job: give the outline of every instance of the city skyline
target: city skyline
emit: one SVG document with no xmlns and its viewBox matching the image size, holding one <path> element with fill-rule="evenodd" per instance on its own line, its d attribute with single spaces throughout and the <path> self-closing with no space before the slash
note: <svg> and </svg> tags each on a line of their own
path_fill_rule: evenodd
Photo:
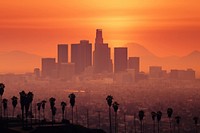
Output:
<svg viewBox="0 0 200 133">
<path fill-rule="evenodd" d="M 94 44 L 94 35 L 93 31 L 97 28 L 102 28 L 105 32 L 104 36 L 105 42 L 109 43 L 111 48 L 115 46 L 122 46 L 127 43 L 134 42 L 141 44 L 160 57 L 174 55 L 183 56 L 195 50 L 200 50 L 199 43 L 200 41 L 198 36 L 200 32 L 199 25 L 199 14 L 200 10 L 198 7 L 198 0 L 186 1 L 181 1 L 163 0 L 157 1 L 151 0 L 147 2 L 126 0 L 122 2 L 110 0 L 109 2 L 104 0 L 100 2 L 96 0 L 92 1 L 86 0 L 81 2 L 77 0 L 68 2 L 70 1 L 61 0 L 55 3 L 52 1 L 45 1 L 41 2 L 35 1 L 22 1 L 16 0 L 11 2 L 1 1 L 0 5 L 1 5 L 0 11 L 2 12 L 0 16 L 1 20 L 0 25 L 1 23 L 0 30 L 1 28 L 0 37 L 1 51 L 9 51 L 18 50 L 36 54 L 43 56 L 56 56 L 54 49 L 58 43 L 75 43 L 79 40 L 85 39 L 89 40 Z M 48 50 L 44 49 L 48 46 Z M 37 48 L 39 44 L 40 49 Z M 47 9 L 53 9 L 51 11 Z"/>
</svg>

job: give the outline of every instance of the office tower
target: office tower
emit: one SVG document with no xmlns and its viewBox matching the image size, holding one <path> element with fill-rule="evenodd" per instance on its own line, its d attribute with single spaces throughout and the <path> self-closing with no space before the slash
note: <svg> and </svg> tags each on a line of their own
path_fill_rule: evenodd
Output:
<svg viewBox="0 0 200 133">
<path fill-rule="evenodd" d="M 58 47 L 58 64 L 63 63 L 68 63 L 68 45 L 66 44 L 59 44 Z"/>
<path fill-rule="evenodd" d="M 73 63 L 60 63 L 62 64 L 58 64 L 60 65 L 59 70 L 59 78 L 62 79 L 67 80 L 71 80 L 74 75 L 75 69 L 75 64 Z"/>
<path fill-rule="evenodd" d="M 40 76 L 40 69 L 39 68 L 35 68 L 34 70 L 34 74 L 35 78 L 39 78 Z"/>
<path fill-rule="evenodd" d="M 128 57 L 127 48 L 125 47 L 117 47 L 119 48 L 114 48 L 114 71 L 115 73 L 119 72 L 123 72 L 127 70 L 127 55 Z"/>
<path fill-rule="evenodd" d="M 93 59 L 94 73 L 111 72 L 112 72 L 112 61 L 110 55 L 110 48 L 109 48 L 107 43 L 103 43 L 102 31 L 101 29 L 97 29 L 96 32 L 95 45 L 95 49 L 93 53 L 93 57 L 94 57 Z"/>
<path fill-rule="evenodd" d="M 55 77 L 57 76 L 56 63 L 56 59 L 54 58 L 42 58 L 42 77 L 56 78 Z"/>
<path fill-rule="evenodd" d="M 75 73 L 78 74 L 79 74 L 84 71 L 86 67 L 92 66 L 92 44 L 87 40 L 82 40 L 81 39 L 80 44 L 72 44 L 71 47 L 71 62 L 74 63 L 75 63 Z"/>
<path fill-rule="evenodd" d="M 163 73 L 162 67 L 160 66 L 150 66 L 149 69 L 149 77 L 152 78 L 161 78 Z"/>
<path fill-rule="evenodd" d="M 180 80 L 192 80 L 196 79 L 195 72 L 193 69 L 182 70 L 172 69 L 170 72 L 170 77 L 171 79 Z"/>
<path fill-rule="evenodd" d="M 128 64 L 128 68 L 130 69 L 134 69 L 135 70 L 135 74 L 138 75 L 140 71 L 140 58 L 138 57 L 129 57 Z"/>
</svg>

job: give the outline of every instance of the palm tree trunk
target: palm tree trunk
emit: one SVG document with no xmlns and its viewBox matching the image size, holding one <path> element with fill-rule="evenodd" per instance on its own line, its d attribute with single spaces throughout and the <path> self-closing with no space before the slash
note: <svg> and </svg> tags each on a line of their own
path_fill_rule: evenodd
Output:
<svg viewBox="0 0 200 133">
<path fill-rule="evenodd" d="M 141 119 L 141 133 L 143 132 L 143 127 L 142 129 L 143 124 Z"/>
<path fill-rule="evenodd" d="M 30 106 L 31 106 L 30 108 L 31 112 L 31 128 L 32 128 L 32 101 Z"/>
<path fill-rule="evenodd" d="M 40 109 L 39 112 L 39 117 L 38 115 L 39 123 L 39 127 L 40 125 Z"/>
<path fill-rule="evenodd" d="M 110 133 L 112 133 L 112 129 L 111 120 L 111 109 L 109 105 L 109 117 L 110 129 Z"/>
<path fill-rule="evenodd" d="M 156 133 L 155 124 L 155 120 L 153 120 L 153 133 Z"/>
<path fill-rule="evenodd" d="M 22 109 L 22 126 L 24 129 L 24 109 Z"/>
<path fill-rule="evenodd" d="M 135 114 L 134 117 L 134 123 L 135 133 L 137 133 L 136 127 L 136 123 Z"/>
<path fill-rule="evenodd" d="M 178 123 L 178 133 L 180 133 L 180 128 Z"/>
<path fill-rule="evenodd" d="M 160 133 L 160 123 L 158 121 L 158 133 Z"/>
<path fill-rule="evenodd" d="M 14 116 L 15 108 L 13 106 L 13 112 L 12 113 L 14 119 Z"/>
<path fill-rule="evenodd" d="M 117 133 L 117 112 L 115 112 L 115 133 Z"/>
<path fill-rule="evenodd" d="M 2 96 L 0 96 L 0 119 L 2 119 Z"/>
<path fill-rule="evenodd" d="M 126 114 L 124 112 L 124 133 L 126 133 Z"/>
<path fill-rule="evenodd" d="M 73 106 L 72 108 L 72 125 L 73 123 Z"/>
<path fill-rule="evenodd" d="M 169 119 L 170 127 L 170 133 L 172 133 L 171 121 L 170 117 Z"/>
<path fill-rule="evenodd" d="M 45 119 L 45 112 L 43 108 L 43 119 Z"/>
</svg>

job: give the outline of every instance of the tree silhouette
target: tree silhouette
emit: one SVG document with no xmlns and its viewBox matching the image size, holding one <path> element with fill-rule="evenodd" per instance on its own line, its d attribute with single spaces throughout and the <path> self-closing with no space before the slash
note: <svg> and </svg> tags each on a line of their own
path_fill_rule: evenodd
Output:
<svg viewBox="0 0 200 133">
<path fill-rule="evenodd" d="M 197 133 L 198 132 L 197 127 L 198 122 L 199 118 L 197 117 L 193 117 L 194 122 L 195 126 L 195 133 Z"/>
<path fill-rule="evenodd" d="M 65 110 L 66 105 L 67 106 L 66 102 L 62 101 L 61 103 L 62 109 L 62 119 L 64 122 L 65 116 L 64 118 Z"/>
<path fill-rule="evenodd" d="M 143 132 L 143 124 L 144 112 L 143 110 L 140 110 L 138 115 L 139 117 L 140 122 L 141 126 L 141 133 Z"/>
<path fill-rule="evenodd" d="M 3 103 L 4 115 L 4 119 L 6 117 L 7 105 L 8 101 L 5 97 L 2 102 Z"/>
<path fill-rule="evenodd" d="M 178 133 L 180 133 L 180 121 L 181 117 L 180 116 L 176 116 L 175 118 L 178 128 Z"/>
<path fill-rule="evenodd" d="M 25 104 L 26 102 L 25 106 L 26 120 L 26 127 L 28 127 L 28 114 L 29 112 L 28 113 L 30 107 L 31 112 L 30 110 L 31 118 L 31 128 L 32 126 L 32 106 L 33 96 L 34 96 L 32 92 L 28 92 L 28 94 L 26 96 L 26 100 Z"/>
<path fill-rule="evenodd" d="M 160 111 L 157 112 L 157 116 L 158 128 L 158 133 L 160 132 L 160 123 L 162 116 L 162 112 Z"/>
<path fill-rule="evenodd" d="M 113 107 L 115 114 L 115 133 L 117 133 L 117 113 L 119 104 L 116 102 L 113 103 Z"/>
<path fill-rule="evenodd" d="M 18 103 L 17 99 L 18 100 L 19 99 L 15 96 L 14 96 L 10 99 L 12 100 L 13 112 L 12 114 L 14 118 L 15 109 Z"/>
<path fill-rule="evenodd" d="M 42 102 L 38 102 L 37 105 L 37 109 L 39 113 L 38 115 L 39 123 L 40 123 L 40 113 Z M 40 125 L 41 124 L 39 124 L 39 125 Z"/>
<path fill-rule="evenodd" d="M 41 103 L 43 104 L 41 105 L 43 110 L 43 118 L 45 121 L 45 105 L 47 101 L 45 100 L 44 99 Z"/>
<path fill-rule="evenodd" d="M 157 132 L 155 130 L 155 119 L 157 115 L 156 112 L 151 112 L 153 124 L 153 133 Z"/>
<path fill-rule="evenodd" d="M 170 133 L 172 133 L 171 120 L 172 115 L 173 113 L 173 109 L 172 108 L 168 108 L 167 110 L 167 114 L 169 119 L 170 127 Z"/>
<path fill-rule="evenodd" d="M 74 93 L 71 93 L 71 95 L 70 93 L 68 97 L 70 98 L 70 104 L 72 108 L 72 125 L 73 123 L 73 108 L 75 104 L 75 99 L 76 97 Z"/>
<path fill-rule="evenodd" d="M 19 92 L 20 96 L 20 102 L 22 115 L 22 126 L 24 129 L 24 112 L 26 101 L 26 93 L 24 91 L 20 91 L 22 92 Z"/>
<path fill-rule="evenodd" d="M 2 103 L 2 96 L 4 92 L 5 85 L 2 83 L 0 83 L 0 103 Z M 2 118 L 2 104 L 0 104 L 0 118 Z"/>
<path fill-rule="evenodd" d="M 56 99 L 52 97 L 49 99 L 50 105 L 50 106 L 52 114 L 52 125 L 53 127 L 54 118 L 55 114 L 54 116 L 55 111 L 54 113 L 55 109 L 55 107 L 54 109 Z"/>
<path fill-rule="evenodd" d="M 109 117 L 110 129 L 110 133 L 112 133 L 112 129 L 111 118 L 111 109 L 113 97 L 114 96 L 108 95 L 106 99 L 107 101 L 107 103 L 109 107 Z"/>
<path fill-rule="evenodd" d="M 57 110 L 55 106 L 54 105 L 52 112 L 53 119 L 53 123 L 55 123 L 55 119 L 56 111 Z"/>
</svg>

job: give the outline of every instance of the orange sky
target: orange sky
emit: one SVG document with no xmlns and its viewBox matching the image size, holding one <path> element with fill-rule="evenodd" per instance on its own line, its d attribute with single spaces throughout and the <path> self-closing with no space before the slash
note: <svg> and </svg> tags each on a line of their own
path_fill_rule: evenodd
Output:
<svg viewBox="0 0 200 133">
<path fill-rule="evenodd" d="M 194 50 L 200 50 L 200 4 L 199 0 L 55 0 L 0 0 L 0 45 L 1 47 L 0 51 L 20 50 L 44 56 L 56 56 L 56 45 L 59 43 L 67 43 L 69 44 L 78 42 L 82 39 L 88 39 L 94 44 L 95 30 L 97 28 L 102 28 L 105 42 L 109 42 L 109 46 L 117 46 L 125 44 L 123 43 L 135 42 L 140 44 L 159 56 L 177 55 L 181 56 L 189 53 Z"/>
</svg>

